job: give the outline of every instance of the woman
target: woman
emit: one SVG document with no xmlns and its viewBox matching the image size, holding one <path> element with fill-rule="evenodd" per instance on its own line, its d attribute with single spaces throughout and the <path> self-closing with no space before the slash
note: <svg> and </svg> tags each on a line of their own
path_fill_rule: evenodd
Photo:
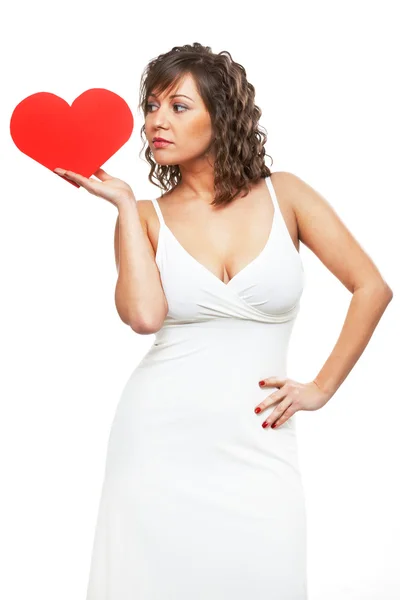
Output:
<svg viewBox="0 0 400 600">
<path fill-rule="evenodd" d="M 323 197 L 295 175 L 285 172 L 272 173 L 264 163 L 266 136 L 258 128 L 261 111 L 254 103 L 254 88 L 246 79 L 246 71 L 225 52 L 213 54 L 210 48 L 197 44 L 175 48 L 151 62 L 142 78 L 141 103 L 145 116 L 146 157 L 152 168 L 149 176 L 165 193 L 158 199 L 136 201 L 130 186 L 100 170 L 95 174 L 101 182 L 66 171 L 63 175 L 118 207 L 114 247 L 118 272 L 115 298 L 119 315 L 136 333 L 155 334 L 154 342 L 125 385 L 111 428 L 86 600 L 306 600 L 306 511 L 298 462 L 295 417 L 298 410 L 318 410 L 328 402 L 358 360 L 393 294 L 376 268 Z M 304 274 L 299 252 L 299 239 L 312 250 L 353 294 L 346 321 L 334 350 L 313 381 L 301 383 L 287 377 L 286 364 L 288 345 L 304 285 Z"/>
</svg>

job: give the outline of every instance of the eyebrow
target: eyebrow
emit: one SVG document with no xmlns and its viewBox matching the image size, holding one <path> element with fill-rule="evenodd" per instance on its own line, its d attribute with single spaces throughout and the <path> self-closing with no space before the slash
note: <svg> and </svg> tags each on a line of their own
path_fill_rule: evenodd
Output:
<svg viewBox="0 0 400 600">
<path fill-rule="evenodd" d="M 192 101 L 193 103 L 193 100 L 189 97 L 183 94 L 174 94 L 169 96 L 170 99 L 176 97 L 185 97 Z M 151 93 L 150 92 L 149 97 L 152 96 L 157 98 L 159 96 L 155 95 L 157 94 Z"/>
</svg>

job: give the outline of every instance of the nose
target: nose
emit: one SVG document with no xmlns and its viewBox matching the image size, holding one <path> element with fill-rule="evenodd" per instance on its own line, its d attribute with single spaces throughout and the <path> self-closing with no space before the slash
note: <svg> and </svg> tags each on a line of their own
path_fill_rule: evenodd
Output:
<svg viewBox="0 0 400 600">
<path fill-rule="evenodd" d="M 153 120 L 153 126 L 155 130 L 168 128 L 169 124 L 168 122 L 167 113 L 168 107 L 163 107 L 162 105 L 158 105 L 156 111 L 154 111 Z M 151 119 L 152 112 L 150 111 L 148 115 Z"/>
</svg>

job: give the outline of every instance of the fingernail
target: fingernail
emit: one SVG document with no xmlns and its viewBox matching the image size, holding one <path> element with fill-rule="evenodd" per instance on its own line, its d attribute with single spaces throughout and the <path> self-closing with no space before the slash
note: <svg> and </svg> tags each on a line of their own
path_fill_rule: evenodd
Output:
<svg viewBox="0 0 400 600">
<path fill-rule="evenodd" d="M 255 413 L 257 413 L 257 414 L 262 410 L 260 409 L 262 408 L 259 407 L 255 408 Z"/>
<path fill-rule="evenodd" d="M 264 385 L 264 380 L 260 380 L 262 381 L 259 381 L 259 385 Z"/>
<path fill-rule="evenodd" d="M 262 425 L 263 428 L 266 428 L 268 426 L 268 422 L 264 422 Z"/>
<path fill-rule="evenodd" d="M 275 428 L 276 427 L 276 423 L 273 423 L 271 426 L 271 428 Z"/>
</svg>

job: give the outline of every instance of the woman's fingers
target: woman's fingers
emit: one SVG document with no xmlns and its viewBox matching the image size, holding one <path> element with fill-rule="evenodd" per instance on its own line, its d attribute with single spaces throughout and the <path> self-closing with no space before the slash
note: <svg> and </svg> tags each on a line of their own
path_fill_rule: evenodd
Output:
<svg viewBox="0 0 400 600">
<path fill-rule="evenodd" d="M 84 181 L 88 181 L 88 179 L 81 175 L 68 170 L 63 169 L 59 168 L 54 169 L 54 171 L 59 175 L 63 177 L 66 177 L 73 180 L 81 185 L 83 185 Z"/>
<path fill-rule="evenodd" d="M 91 178 L 87 178 L 77 173 L 60 168 L 55 168 L 53 172 L 65 178 L 73 181 L 85 189 L 92 194 L 105 199 L 118 207 L 120 202 L 124 201 L 126 197 L 135 198 L 131 187 L 125 182 L 117 178 L 113 177 L 100 168 L 93 174 L 99 179 Z"/>
<path fill-rule="evenodd" d="M 107 173 L 101 168 L 100 168 L 93 174 L 97 177 L 102 181 L 113 179 L 113 177 Z"/>
<path fill-rule="evenodd" d="M 55 168 L 54 172 L 63 177 L 70 179 L 83 187 L 90 192 L 95 194 L 98 190 L 94 184 L 99 183 L 94 179 L 85 177 L 81 175 L 68 170 L 66 170 L 59 168 Z"/>
<path fill-rule="evenodd" d="M 287 393 L 287 391 L 282 389 L 278 389 L 277 391 L 272 393 L 253 410 L 257 414 L 265 410 L 277 402 L 279 402 L 284 399 Z"/>
<path fill-rule="evenodd" d="M 87 188 L 88 184 L 95 183 L 99 182 L 95 179 L 91 178 L 87 178 L 77 173 L 68 170 L 57 168 L 53 171 L 62 176 L 66 177 Z M 104 169 L 99 168 L 94 174 L 99 180 L 104 181 L 113 179 L 114 178 L 103 170 Z"/>
</svg>

